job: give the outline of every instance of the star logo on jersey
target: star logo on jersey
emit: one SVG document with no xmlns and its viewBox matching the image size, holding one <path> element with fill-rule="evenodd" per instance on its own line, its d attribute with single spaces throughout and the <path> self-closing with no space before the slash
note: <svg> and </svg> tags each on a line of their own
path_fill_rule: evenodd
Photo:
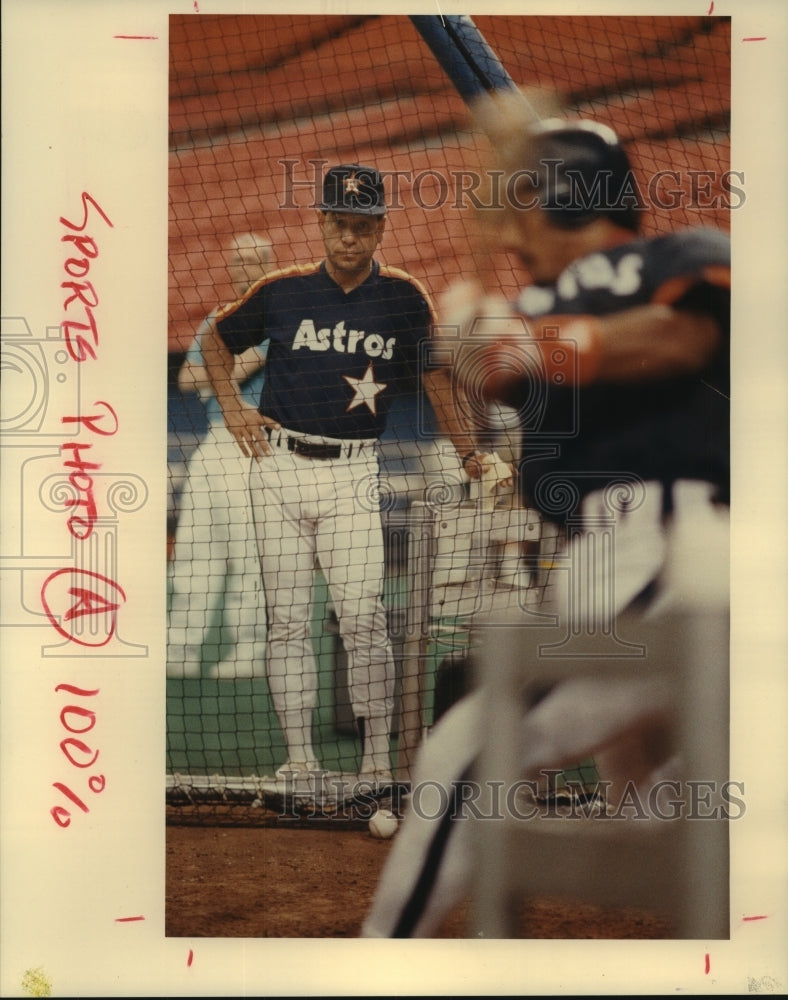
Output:
<svg viewBox="0 0 788 1000">
<path fill-rule="evenodd" d="M 344 380 L 354 389 L 354 396 L 348 406 L 347 411 L 352 410 L 359 406 L 366 404 L 373 415 L 377 415 L 376 406 L 376 398 L 388 385 L 384 383 L 376 383 L 374 376 L 373 366 L 371 362 L 361 379 L 350 376 L 343 376 Z"/>
<path fill-rule="evenodd" d="M 345 194 L 360 194 L 359 182 L 354 171 L 343 181 L 344 185 Z"/>
</svg>

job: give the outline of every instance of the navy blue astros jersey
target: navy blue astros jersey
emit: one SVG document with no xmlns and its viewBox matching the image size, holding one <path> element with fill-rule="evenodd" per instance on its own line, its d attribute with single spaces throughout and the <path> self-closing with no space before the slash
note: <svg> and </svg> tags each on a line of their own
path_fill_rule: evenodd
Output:
<svg viewBox="0 0 788 1000">
<path fill-rule="evenodd" d="M 324 262 L 280 270 L 260 279 L 243 297 L 220 312 L 217 324 L 222 339 L 234 355 L 268 340 L 265 380 L 259 404 L 260 412 L 278 421 L 283 427 L 306 434 L 345 439 L 380 438 L 393 399 L 416 388 L 419 342 L 428 337 L 433 318 L 426 291 L 405 272 L 373 261 L 370 276 L 360 285 L 346 294 L 328 274 Z"/>
<path fill-rule="evenodd" d="M 570 492 L 579 498 L 606 485 L 617 473 L 667 483 L 683 478 L 715 483 L 720 500 L 729 500 L 730 342 L 730 242 L 727 235 L 717 230 L 698 228 L 650 239 L 638 239 L 572 262 L 552 287 L 528 286 L 521 293 L 516 306 L 526 317 L 567 314 L 601 316 L 655 302 L 713 315 L 721 331 L 720 347 L 704 370 L 672 378 L 621 385 L 599 381 L 582 388 L 561 387 L 545 383 L 523 386 L 517 400 L 523 432 L 523 459 L 520 471 L 524 499 L 557 522 L 578 511 L 571 509 L 557 511 L 548 499 L 561 482 L 572 485 Z"/>
</svg>

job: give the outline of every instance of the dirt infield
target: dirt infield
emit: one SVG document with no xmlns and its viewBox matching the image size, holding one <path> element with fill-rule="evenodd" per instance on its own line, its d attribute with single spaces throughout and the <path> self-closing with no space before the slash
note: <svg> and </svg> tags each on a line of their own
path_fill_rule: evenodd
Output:
<svg viewBox="0 0 788 1000">
<path fill-rule="evenodd" d="M 228 938 L 242 937 L 345 938 L 357 937 L 381 870 L 393 841 L 377 841 L 364 829 L 284 829 L 276 827 L 184 826 L 168 824 L 166 834 L 166 936 Z M 534 939 L 666 939 L 672 936 L 667 922 L 657 915 L 632 909 L 614 910 L 537 898 L 522 905 L 519 937 Z M 449 917 L 436 938 L 469 938 L 467 902 Z"/>
</svg>

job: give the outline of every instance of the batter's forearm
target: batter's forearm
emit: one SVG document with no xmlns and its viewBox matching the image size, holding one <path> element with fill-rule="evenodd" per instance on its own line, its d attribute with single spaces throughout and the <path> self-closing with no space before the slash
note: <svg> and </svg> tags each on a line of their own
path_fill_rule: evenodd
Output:
<svg viewBox="0 0 788 1000">
<path fill-rule="evenodd" d="M 701 370 L 711 359 L 719 347 L 720 330 L 713 316 L 673 308 L 667 305 L 652 303 L 609 315 L 600 321 L 602 351 L 598 377 L 604 380 L 623 383 L 646 381 L 683 375 Z"/>
</svg>

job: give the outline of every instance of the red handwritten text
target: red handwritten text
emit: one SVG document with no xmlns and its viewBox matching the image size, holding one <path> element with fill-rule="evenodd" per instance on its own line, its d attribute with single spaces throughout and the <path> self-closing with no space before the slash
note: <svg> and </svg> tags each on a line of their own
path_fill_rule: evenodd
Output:
<svg viewBox="0 0 788 1000">
<path fill-rule="evenodd" d="M 99 752 L 79 737 L 93 729 L 96 723 L 96 712 L 92 709 L 80 704 L 69 704 L 62 708 L 60 714 L 60 721 L 64 730 L 74 735 L 65 737 L 60 743 L 61 750 L 69 764 L 82 771 L 93 767 L 99 756 Z M 56 781 L 52 785 L 65 799 L 85 813 L 89 812 L 89 807 L 82 796 L 64 782 Z M 59 803 L 51 808 L 50 813 L 59 827 L 66 828 L 71 824 L 71 810 Z M 55 692 L 63 692 L 83 698 L 90 698 L 99 695 L 99 689 L 83 689 L 67 684 L 60 684 L 55 688 Z M 107 786 L 104 774 L 90 774 L 87 779 L 87 789 L 97 795 Z"/>
<path fill-rule="evenodd" d="M 61 237 L 61 242 L 71 245 L 71 250 L 75 255 L 67 258 L 63 267 L 68 279 L 60 283 L 62 288 L 71 294 L 64 299 L 63 307 L 66 317 L 62 324 L 65 341 L 70 357 L 78 362 L 96 358 L 96 349 L 99 343 L 99 335 L 96 318 L 93 311 L 99 303 L 99 297 L 91 281 L 87 280 L 92 261 L 100 255 L 98 245 L 93 236 L 83 234 L 89 222 L 89 211 L 92 207 L 109 227 L 113 227 L 113 223 L 91 195 L 83 191 L 81 198 L 83 214 L 81 223 L 74 223 L 61 216 L 60 223 L 72 231 Z M 73 318 L 76 312 L 78 318 Z"/>
<path fill-rule="evenodd" d="M 70 515 L 67 524 L 69 532 L 77 539 L 86 540 L 92 532 L 98 515 L 95 499 L 93 478 L 88 474 L 101 468 L 99 463 L 86 461 L 81 453 L 90 449 L 92 444 L 72 442 L 61 445 L 61 450 L 70 456 L 64 463 L 65 468 L 70 470 L 68 480 L 77 492 L 77 497 L 67 499 L 64 504 L 68 508 L 79 508 L 81 512 Z M 104 401 L 98 401 L 93 405 L 106 408 L 104 413 L 78 416 L 67 416 L 62 418 L 62 423 L 78 423 L 97 434 L 105 436 L 114 435 L 119 427 L 117 415 L 111 405 Z M 102 428 L 98 425 L 109 414 L 112 419 L 111 427 Z"/>
<path fill-rule="evenodd" d="M 97 647 L 106 645 L 115 633 L 117 622 L 117 611 L 126 598 L 125 592 L 117 583 L 98 573 L 74 568 L 64 568 L 49 575 L 44 582 L 41 593 L 42 605 L 50 622 L 58 633 L 70 641 L 83 646 Z"/>
</svg>

